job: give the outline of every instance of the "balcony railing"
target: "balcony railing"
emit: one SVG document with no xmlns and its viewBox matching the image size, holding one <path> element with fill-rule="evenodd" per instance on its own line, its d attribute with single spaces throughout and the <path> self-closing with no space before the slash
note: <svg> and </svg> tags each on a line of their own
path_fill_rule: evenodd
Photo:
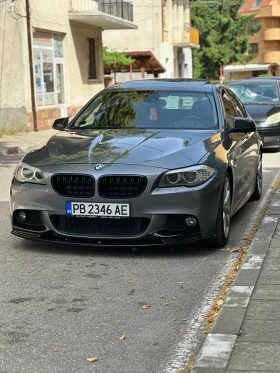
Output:
<svg viewBox="0 0 280 373">
<path fill-rule="evenodd" d="M 71 0 L 71 11 L 74 12 L 83 12 L 83 13 L 99 11 L 115 16 L 119 18 L 133 22 L 133 5 L 132 1 L 126 0 L 128 1 L 122 0 Z"/>
<path fill-rule="evenodd" d="M 130 2 L 122 0 L 98 0 L 98 10 L 111 15 L 133 22 L 133 6 L 132 2 Z"/>
</svg>

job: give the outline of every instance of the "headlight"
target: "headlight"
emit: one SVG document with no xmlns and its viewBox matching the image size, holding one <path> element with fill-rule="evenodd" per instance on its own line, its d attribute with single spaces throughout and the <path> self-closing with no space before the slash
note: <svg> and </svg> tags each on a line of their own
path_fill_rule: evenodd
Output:
<svg viewBox="0 0 280 373">
<path fill-rule="evenodd" d="M 260 123 L 260 126 L 276 126 L 280 125 L 280 112 L 275 114 L 274 114 L 268 117 L 264 122 Z"/>
<path fill-rule="evenodd" d="M 198 165 L 200 166 L 196 166 L 180 169 L 169 171 L 163 175 L 159 183 L 159 187 L 183 186 L 193 187 L 202 184 L 208 180 L 215 175 L 216 171 L 214 168 L 208 166 L 202 165 Z"/>
<path fill-rule="evenodd" d="M 43 172 L 39 169 L 35 167 L 26 164 L 22 162 L 17 166 L 17 167 L 14 174 L 15 179 L 19 182 L 23 183 L 28 182 L 26 183 L 46 184 L 45 178 Z"/>
</svg>

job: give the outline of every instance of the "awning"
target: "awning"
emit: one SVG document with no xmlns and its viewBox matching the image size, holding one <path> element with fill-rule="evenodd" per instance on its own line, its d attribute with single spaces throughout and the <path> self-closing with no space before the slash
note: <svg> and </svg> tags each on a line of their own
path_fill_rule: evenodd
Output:
<svg viewBox="0 0 280 373">
<path fill-rule="evenodd" d="M 133 70 L 141 70 L 141 67 L 144 67 L 145 71 L 149 73 L 157 72 L 158 73 L 164 73 L 166 70 L 151 51 L 131 51 L 125 53 L 127 57 L 132 57 L 130 58 L 136 59 L 135 60 L 132 66 Z"/>
<path fill-rule="evenodd" d="M 140 71 L 143 73 L 145 72 L 149 74 L 153 74 L 156 78 L 160 73 L 164 73 L 166 70 L 163 65 L 162 65 L 151 51 L 130 51 L 125 53 L 126 57 L 131 57 L 134 61 L 130 68 L 130 65 L 122 66 L 110 67 L 112 68 L 104 67 L 104 74 L 110 74 L 111 72 Z"/>
<path fill-rule="evenodd" d="M 249 64 L 243 65 L 245 64 L 242 64 L 238 65 L 228 65 L 223 68 L 224 72 L 234 72 L 253 71 L 258 71 L 260 70 L 267 71 L 267 70 L 271 64 Z"/>
</svg>

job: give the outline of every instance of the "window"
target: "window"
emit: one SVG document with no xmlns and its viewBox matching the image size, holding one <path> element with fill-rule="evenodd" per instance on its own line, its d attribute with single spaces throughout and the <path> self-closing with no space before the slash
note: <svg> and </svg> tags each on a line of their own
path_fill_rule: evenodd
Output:
<svg viewBox="0 0 280 373">
<path fill-rule="evenodd" d="M 247 118 L 247 114 L 246 111 L 242 105 L 234 95 L 230 92 L 228 92 L 228 94 L 233 104 L 238 117 L 242 117 Z"/>
<path fill-rule="evenodd" d="M 248 52 L 250 54 L 254 54 L 258 53 L 258 43 L 251 43 L 253 44 L 249 44 L 250 48 Z"/>
<path fill-rule="evenodd" d="M 223 91 L 222 95 L 222 99 L 225 111 L 226 118 L 227 122 L 230 126 L 231 127 L 235 126 L 234 125 L 233 119 L 230 117 L 235 117 L 237 116 L 232 103 L 226 91 Z"/>
<path fill-rule="evenodd" d="M 259 7 L 263 0 L 255 0 L 255 1 L 252 6 L 251 8 L 255 8 Z"/>
<path fill-rule="evenodd" d="M 36 96 L 37 106 L 44 106 L 55 105 L 63 103 L 65 99 L 64 94 L 64 89 L 63 75 L 59 82 L 58 78 L 57 65 L 60 64 L 60 68 L 62 71 L 64 62 L 63 59 L 64 55 L 63 46 L 63 36 L 58 34 L 46 33 L 37 31 L 33 35 L 33 43 L 34 65 L 34 71 L 36 86 Z M 60 99 L 57 98 L 58 91 L 60 91 Z"/>
<path fill-rule="evenodd" d="M 96 66 L 96 52 L 95 43 L 95 39 L 91 38 L 89 40 L 88 38 L 89 54 L 89 68 L 88 77 L 90 80 L 93 79 L 97 79 Z"/>
<path fill-rule="evenodd" d="M 127 128 L 138 128 L 145 129 L 149 128 L 180 129 L 193 129 L 197 130 L 218 129 L 218 121 L 214 97 L 212 94 L 205 92 L 179 91 L 157 90 L 158 91 L 151 90 L 137 91 L 116 90 L 102 92 L 92 101 L 88 105 L 75 121 L 74 126 L 77 128 L 87 128 L 91 129 L 104 128 L 112 128 L 116 129 Z"/>
</svg>

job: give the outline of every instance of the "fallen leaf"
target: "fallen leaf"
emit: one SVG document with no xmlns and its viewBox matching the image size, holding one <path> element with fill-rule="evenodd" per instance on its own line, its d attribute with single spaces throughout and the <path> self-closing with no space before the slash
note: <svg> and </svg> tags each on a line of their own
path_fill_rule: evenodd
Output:
<svg viewBox="0 0 280 373">
<path fill-rule="evenodd" d="M 169 303 L 167 302 L 166 301 L 165 306 L 168 306 Z"/>
<path fill-rule="evenodd" d="M 143 307 L 142 305 L 142 309 L 148 309 L 152 306 L 148 305 L 144 305 Z"/>
<path fill-rule="evenodd" d="M 171 320 L 175 321 L 178 319 L 174 318 Z"/>
<path fill-rule="evenodd" d="M 225 302 L 223 300 L 219 300 L 218 302 L 217 300 L 217 305 L 220 306 Z"/>
<path fill-rule="evenodd" d="M 97 357 L 93 357 L 95 358 L 90 358 L 86 359 L 88 360 L 88 362 L 92 363 L 97 361 Z"/>
<path fill-rule="evenodd" d="M 180 284 L 184 284 L 184 282 L 177 282 Z"/>
<path fill-rule="evenodd" d="M 208 260 L 206 259 L 208 258 L 204 258 L 204 261 Z"/>
<path fill-rule="evenodd" d="M 52 351 L 57 352 L 58 352 L 58 349 L 56 348 Z"/>
<path fill-rule="evenodd" d="M 188 334 L 188 330 L 184 330 L 184 334 Z"/>
<path fill-rule="evenodd" d="M 132 252 L 137 252 L 137 248 L 133 247 L 132 250 Z"/>
<path fill-rule="evenodd" d="M 160 298 L 164 298 L 164 296 L 160 296 Z"/>
<path fill-rule="evenodd" d="M 203 320 L 200 319 L 196 321 L 199 323 L 203 323 Z"/>
<path fill-rule="evenodd" d="M 164 275 L 168 275 L 168 273 L 164 273 Z"/>
<path fill-rule="evenodd" d="M 232 252 L 240 251 L 240 248 L 238 247 L 234 247 L 229 251 Z"/>
<path fill-rule="evenodd" d="M 126 335 L 122 335 L 120 338 L 120 340 L 122 340 L 126 339 Z"/>
<path fill-rule="evenodd" d="M 132 283 L 135 281 L 131 280 L 128 282 Z"/>
<path fill-rule="evenodd" d="M 182 319 L 182 321 L 187 321 L 187 318 L 183 318 L 185 319 Z"/>
</svg>

